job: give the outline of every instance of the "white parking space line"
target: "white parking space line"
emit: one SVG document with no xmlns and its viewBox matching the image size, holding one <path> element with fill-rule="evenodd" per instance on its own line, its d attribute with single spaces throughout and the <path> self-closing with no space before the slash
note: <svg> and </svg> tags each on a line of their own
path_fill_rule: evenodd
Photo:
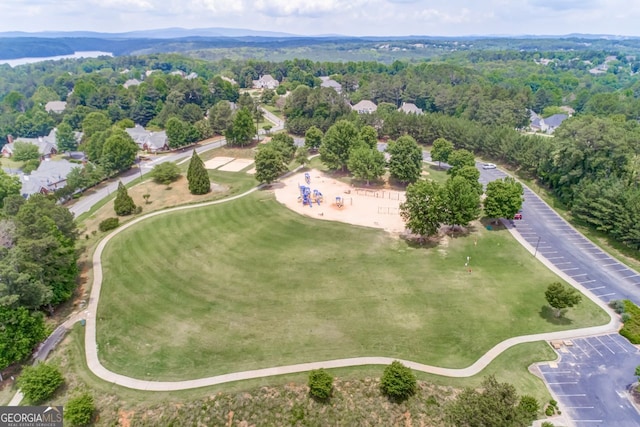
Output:
<svg viewBox="0 0 640 427">
<path fill-rule="evenodd" d="M 609 336 L 606 336 L 611 340 L 625 352 L 629 353 L 628 352 L 628 350 L 621 344 L 615 339 Z"/>
<path fill-rule="evenodd" d="M 633 277 L 640 276 L 640 275 L 634 272 L 633 274 L 628 276 L 624 276 L 625 280 L 626 279 Z"/>
<path fill-rule="evenodd" d="M 558 397 L 584 397 L 587 395 L 585 394 L 557 394 Z"/>
<path fill-rule="evenodd" d="M 588 420 L 572 419 L 571 421 L 575 423 L 601 423 L 604 421 L 602 420 Z"/>
<path fill-rule="evenodd" d="M 603 297 L 615 295 L 617 293 L 607 293 L 609 294 L 597 295 L 595 295 L 599 298 L 602 298 Z"/>
<path fill-rule="evenodd" d="M 596 281 L 594 278 L 593 280 L 589 280 L 581 282 L 580 283 L 582 284 L 595 282 Z"/>
<path fill-rule="evenodd" d="M 572 262 L 562 262 L 558 263 L 552 263 L 557 266 L 561 265 L 572 264 Z"/>
<path fill-rule="evenodd" d="M 600 338 L 596 336 L 595 338 L 603 345 L 613 354 L 617 354 L 614 351 L 601 340 L 600 339 Z"/>
<path fill-rule="evenodd" d="M 548 252 L 542 252 L 544 256 L 545 253 L 546 254 L 559 253 L 556 251 L 546 251 Z"/>
<path fill-rule="evenodd" d="M 590 288 L 586 288 L 590 291 L 601 289 L 605 288 L 605 286 L 600 286 L 598 287 Z"/>
<path fill-rule="evenodd" d="M 592 348 L 602 357 L 603 357 L 603 354 L 592 345 L 588 339 L 585 339 L 586 343 Z"/>
<path fill-rule="evenodd" d="M 584 354 L 585 355 L 588 357 L 590 357 L 589 353 L 588 353 L 576 342 L 574 342 L 575 346 L 576 347 L 581 350 Z M 582 342 L 585 340 L 580 341 Z M 577 356 L 576 357 L 577 359 Z"/>
<path fill-rule="evenodd" d="M 557 257 L 547 257 L 548 260 L 563 259 L 565 258 L 563 256 L 559 256 Z"/>
<path fill-rule="evenodd" d="M 573 278 L 582 276 L 586 276 L 589 274 L 585 273 L 580 273 L 582 274 L 571 275 L 569 276 Z"/>
<path fill-rule="evenodd" d="M 615 263 L 603 264 L 601 265 L 604 267 L 615 265 L 617 265 L 620 263 L 616 262 L 613 262 Z"/>
<path fill-rule="evenodd" d="M 561 270 L 563 271 L 567 272 L 565 271 L 579 270 L 579 268 L 577 267 L 573 268 L 569 268 L 563 269 Z"/>
<path fill-rule="evenodd" d="M 594 406 L 564 406 L 565 408 L 570 409 L 594 409 Z"/>
<path fill-rule="evenodd" d="M 549 385 L 556 385 L 573 384 L 578 384 L 578 382 L 576 381 L 574 382 L 548 382 Z"/>
</svg>

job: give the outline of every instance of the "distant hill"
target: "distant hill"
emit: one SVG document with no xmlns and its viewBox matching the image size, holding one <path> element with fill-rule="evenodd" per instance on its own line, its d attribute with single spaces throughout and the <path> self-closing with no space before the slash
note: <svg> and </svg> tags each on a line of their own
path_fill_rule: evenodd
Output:
<svg viewBox="0 0 640 427">
<path fill-rule="evenodd" d="M 264 37 L 275 37 L 279 38 L 288 37 L 306 37 L 290 33 L 252 30 L 248 29 L 225 28 L 217 27 L 193 29 L 188 29 L 175 27 L 160 29 L 135 31 L 119 33 L 111 33 L 84 31 L 53 31 L 31 32 L 12 31 L 10 32 L 0 32 L 0 38 L 19 38 L 23 37 L 36 38 L 91 38 L 114 39 L 171 39 L 193 37 Z"/>
</svg>

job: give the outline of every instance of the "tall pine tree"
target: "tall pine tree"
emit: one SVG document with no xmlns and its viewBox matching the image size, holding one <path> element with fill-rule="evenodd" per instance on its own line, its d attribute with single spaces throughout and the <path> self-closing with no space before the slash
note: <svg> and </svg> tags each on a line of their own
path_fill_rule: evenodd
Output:
<svg viewBox="0 0 640 427">
<path fill-rule="evenodd" d="M 187 173 L 187 177 L 190 193 L 197 195 L 205 194 L 209 192 L 211 188 L 211 184 L 209 178 L 207 170 L 206 170 L 202 161 L 194 149 Z"/>
<path fill-rule="evenodd" d="M 120 216 L 131 215 L 129 214 L 133 213 L 136 207 L 132 198 L 128 194 L 126 187 L 120 181 L 119 183 L 116 196 L 114 203 L 114 209 L 116 214 Z"/>
</svg>

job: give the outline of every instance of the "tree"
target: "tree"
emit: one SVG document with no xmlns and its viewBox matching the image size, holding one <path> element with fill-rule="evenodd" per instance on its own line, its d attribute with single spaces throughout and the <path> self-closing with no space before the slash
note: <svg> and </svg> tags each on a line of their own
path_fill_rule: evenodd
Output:
<svg viewBox="0 0 640 427">
<path fill-rule="evenodd" d="M 434 235 L 438 233 L 439 229 L 445 218 L 445 199 L 442 187 L 433 181 L 419 180 L 408 186 L 406 193 L 406 201 L 400 205 L 400 213 L 406 224 L 406 226 L 412 233 L 420 235 L 421 237 Z"/>
<path fill-rule="evenodd" d="M 385 173 L 385 161 L 384 154 L 375 148 L 371 148 L 363 145 L 363 146 L 352 149 L 348 162 L 348 168 L 355 177 L 362 180 L 366 180 L 367 185 L 369 185 L 370 181 L 377 179 Z"/>
<path fill-rule="evenodd" d="M 283 153 L 279 150 L 277 146 L 270 142 L 260 147 L 255 156 L 255 164 L 256 172 L 255 176 L 258 182 L 270 184 L 278 178 L 281 174 L 287 170 L 287 166 L 285 163 Z"/>
<path fill-rule="evenodd" d="M 517 394 L 515 387 L 507 383 L 499 383 L 494 376 L 489 376 L 483 380 L 480 391 L 469 388 L 464 389 L 445 409 L 447 420 L 455 426 L 476 427 L 492 426 L 499 427 L 521 427 L 527 426 L 535 419 L 537 414 L 532 417 L 531 410 L 531 403 L 527 397 L 524 403 L 520 405 L 521 400 Z"/>
<path fill-rule="evenodd" d="M 151 172 L 151 175 L 154 181 L 161 184 L 167 185 L 177 180 L 181 173 L 179 167 L 175 163 L 171 162 L 164 162 L 155 166 Z"/>
<path fill-rule="evenodd" d="M 305 147 L 310 151 L 317 151 L 321 145 L 323 137 L 323 133 L 320 129 L 315 126 L 311 126 L 305 133 Z"/>
<path fill-rule="evenodd" d="M 215 104 L 210 110 L 209 115 L 209 119 L 213 132 L 219 135 L 222 135 L 232 122 L 233 118 L 233 113 L 230 102 L 226 100 L 222 100 Z"/>
<path fill-rule="evenodd" d="M 287 162 L 291 160 L 295 154 L 296 148 L 295 141 L 291 136 L 284 132 L 281 132 L 274 135 L 271 139 L 270 144 L 276 146 L 278 150 L 282 153 L 284 160 Z"/>
<path fill-rule="evenodd" d="M 501 180 L 496 180 L 488 183 L 486 189 L 486 197 L 484 201 L 484 210 L 486 218 L 506 218 L 511 219 L 521 209 L 523 200 L 523 186 L 512 178 L 508 177 Z"/>
<path fill-rule="evenodd" d="M 12 196 L 20 196 L 21 184 L 20 179 L 16 176 L 10 175 L 3 171 L 5 170 L 0 169 L 0 206 L 3 206 L 6 198 Z"/>
<path fill-rule="evenodd" d="M 464 148 L 459 150 L 455 150 L 449 154 L 447 162 L 451 167 L 447 172 L 454 176 L 464 167 L 475 167 L 475 159 L 474 154 Z"/>
<path fill-rule="evenodd" d="M 454 146 L 453 143 L 443 138 L 437 138 L 433 143 L 431 153 L 431 159 L 438 162 L 438 166 L 440 167 L 441 162 L 447 163 L 450 155 L 454 150 Z"/>
<path fill-rule="evenodd" d="M 237 112 L 232 122 L 225 132 L 225 136 L 230 146 L 238 146 L 242 147 L 250 143 L 253 137 L 256 133 L 256 128 L 253 122 L 253 118 L 251 113 L 245 106 Z"/>
<path fill-rule="evenodd" d="M 566 286 L 559 282 L 555 282 L 550 284 L 545 292 L 545 298 L 548 303 L 555 311 L 555 317 L 561 317 L 564 309 L 572 307 L 578 304 L 582 298 L 581 294 L 574 288 Z"/>
<path fill-rule="evenodd" d="M 120 180 L 118 187 L 115 200 L 114 201 L 114 207 L 115 213 L 119 216 L 124 216 L 132 214 L 135 210 L 136 207 L 132 198 L 128 194 L 126 187 L 125 187 Z"/>
<path fill-rule="evenodd" d="M 94 112 L 96 111 L 90 113 L 83 119 L 82 124 L 83 138 L 87 139 L 94 135 L 95 133 L 107 130 L 111 127 L 111 120 L 105 113 L 101 112 Z"/>
<path fill-rule="evenodd" d="M 90 425 L 96 408 L 93 397 L 89 393 L 84 393 L 81 395 L 70 399 L 65 406 L 64 415 L 65 420 L 72 426 L 76 427 Z"/>
<path fill-rule="evenodd" d="M 124 131 L 120 129 L 114 128 L 112 134 L 105 141 L 102 150 L 102 154 L 100 158 L 100 163 L 105 170 L 113 173 L 129 169 L 135 162 L 136 156 L 138 151 L 138 147 L 131 137 Z"/>
<path fill-rule="evenodd" d="M 321 368 L 319 369 L 310 371 L 308 380 L 309 392 L 312 397 L 320 401 L 325 401 L 330 398 L 333 390 L 333 377 L 328 372 Z"/>
<path fill-rule="evenodd" d="M 389 166 L 390 176 L 404 184 L 416 182 L 420 178 L 422 171 L 422 165 L 423 161 L 422 152 L 415 139 L 410 136 L 403 136 L 388 144 L 387 151 L 390 155 Z"/>
<path fill-rule="evenodd" d="M 640 365 L 636 366 L 634 374 L 637 378 L 639 382 L 640 380 Z"/>
<path fill-rule="evenodd" d="M 187 175 L 189 190 L 193 195 L 200 195 L 208 193 L 211 189 L 211 184 L 208 173 L 203 162 L 194 149 L 188 168 Z"/>
<path fill-rule="evenodd" d="M 295 154 L 294 159 L 299 165 L 303 166 L 309 163 L 310 159 L 309 161 L 308 155 L 309 155 L 308 151 L 306 147 L 298 147 Z"/>
<path fill-rule="evenodd" d="M 0 304 L 0 371 L 13 363 L 19 362 L 27 358 L 39 342 L 46 338 L 46 330 L 44 320 L 42 313 L 38 312 L 32 314 L 24 307 L 11 308 Z"/>
<path fill-rule="evenodd" d="M 480 175 L 480 171 L 474 166 L 464 166 L 456 172 L 456 176 L 464 179 L 468 181 L 480 197 L 483 192 L 483 186 L 479 181 Z"/>
<path fill-rule="evenodd" d="M 445 204 L 444 222 L 455 227 L 456 225 L 465 226 L 470 222 L 478 218 L 480 214 L 480 197 L 476 190 L 469 181 L 462 177 L 458 176 L 453 176 L 448 179 L 444 186 Z"/>
<path fill-rule="evenodd" d="M 345 120 L 340 120 L 330 127 L 325 134 L 320 147 L 320 158 L 323 163 L 332 170 L 340 169 L 344 170 L 347 165 L 351 149 L 359 144 L 359 135 L 357 130 L 353 123 Z"/>
<path fill-rule="evenodd" d="M 44 363 L 40 363 L 34 366 L 26 366 L 17 381 L 18 387 L 28 401 L 33 404 L 39 404 L 53 396 L 56 390 L 63 384 L 64 380 L 61 373 L 57 367 Z"/>
<path fill-rule="evenodd" d="M 362 128 L 359 133 L 360 139 L 365 145 L 373 149 L 377 149 L 378 138 L 378 134 L 375 128 L 371 126 L 367 125 Z"/>
<path fill-rule="evenodd" d="M 38 160 L 41 156 L 37 145 L 26 142 L 20 141 L 16 141 L 14 144 L 13 154 L 12 156 L 13 160 L 18 161 Z"/>
<path fill-rule="evenodd" d="M 69 124 L 63 122 L 58 125 L 56 132 L 56 136 L 57 146 L 58 152 L 67 152 L 76 151 L 78 146 L 77 140 L 72 128 Z"/>
<path fill-rule="evenodd" d="M 394 401 L 399 402 L 407 399 L 415 393 L 417 388 L 417 381 L 415 376 L 411 370 L 400 362 L 396 360 L 386 367 L 380 381 L 380 386 L 382 393 Z"/>
</svg>

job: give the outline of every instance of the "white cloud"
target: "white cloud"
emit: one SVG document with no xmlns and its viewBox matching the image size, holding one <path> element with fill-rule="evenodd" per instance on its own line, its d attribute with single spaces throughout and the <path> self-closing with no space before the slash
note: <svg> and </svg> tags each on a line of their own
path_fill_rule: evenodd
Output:
<svg viewBox="0 0 640 427">
<path fill-rule="evenodd" d="M 316 17 L 334 13 L 340 14 L 366 4 L 366 0 L 353 0 L 349 1 L 339 0 L 318 0 L 314 1 L 304 0 L 255 0 L 253 7 L 256 11 L 263 13 L 269 16 L 275 16 L 279 17 L 288 16 Z"/>
</svg>

